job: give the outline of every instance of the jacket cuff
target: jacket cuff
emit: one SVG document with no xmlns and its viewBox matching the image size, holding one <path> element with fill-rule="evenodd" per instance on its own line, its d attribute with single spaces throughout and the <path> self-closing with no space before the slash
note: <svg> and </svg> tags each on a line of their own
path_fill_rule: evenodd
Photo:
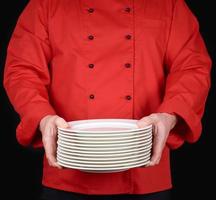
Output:
<svg viewBox="0 0 216 200">
<path fill-rule="evenodd" d="M 176 125 L 172 131 L 171 131 L 167 141 L 168 146 L 169 146 L 173 149 L 177 148 L 182 145 L 185 141 L 192 143 L 198 140 L 200 136 L 202 128 L 200 119 L 199 118 L 193 111 L 191 107 L 184 102 L 180 97 L 176 97 L 171 99 L 166 100 L 161 104 L 157 110 L 157 112 L 162 113 L 167 113 L 176 114 L 178 117 L 178 121 Z"/>
<path fill-rule="evenodd" d="M 28 110 L 22 118 L 21 116 L 21 120 L 16 130 L 16 136 L 18 141 L 21 145 L 25 146 L 42 147 L 41 134 L 39 130 L 39 124 L 41 119 L 47 115 L 56 115 L 56 113 L 52 107 L 47 103 L 41 103 L 34 106 L 31 106 L 31 109 Z"/>
</svg>

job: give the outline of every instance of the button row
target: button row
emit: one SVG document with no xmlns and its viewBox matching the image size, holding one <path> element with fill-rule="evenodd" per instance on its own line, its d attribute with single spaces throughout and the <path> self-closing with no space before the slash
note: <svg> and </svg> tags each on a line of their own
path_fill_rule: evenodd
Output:
<svg viewBox="0 0 216 200">
<path fill-rule="evenodd" d="M 131 99 L 132 101 L 132 97 L 130 95 L 126 95 L 128 96 L 125 96 L 125 99 L 130 101 Z M 93 100 L 94 98 L 95 100 L 95 95 L 93 94 L 91 94 L 90 93 L 89 98 Z"/>
<path fill-rule="evenodd" d="M 123 10 L 128 13 L 132 12 L 131 11 L 131 8 L 129 7 L 127 7 Z M 94 8 L 89 8 L 86 10 L 90 13 L 94 13 L 95 9 L 94 11 Z M 133 37 L 129 34 L 124 37 L 128 40 L 131 40 L 132 38 Z M 89 96 L 89 100 L 90 98 L 91 100 L 95 99 L 95 95 L 94 94 L 90 94 Z M 125 96 L 126 101 L 127 99 L 129 102 L 132 98 L 130 95 L 129 95 Z M 125 63 L 125 67 L 128 68 L 132 67 L 131 66 L 131 64 L 129 63 Z M 88 38 L 90 40 L 94 40 L 94 36 L 93 35 L 89 35 Z M 92 63 L 88 65 L 89 67 L 90 68 L 94 68 L 94 63 L 93 65 Z"/>
<path fill-rule="evenodd" d="M 129 35 L 127 35 L 124 37 L 128 40 L 131 40 L 132 38 L 132 36 L 128 34 Z M 88 38 L 90 40 L 94 40 L 94 36 L 93 35 L 89 35 Z"/>
<path fill-rule="evenodd" d="M 129 7 L 127 7 L 123 10 L 126 12 L 130 13 L 131 12 L 131 8 Z M 93 13 L 95 11 L 94 8 L 89 8 L 86 10 L 90 13 Z M 133 37 L 132 36 L 128 34 L 128 35 L 125 36 L 126 39 L 129 40 Z M 94 36 L 93 35 L 89 35 L 88 38 L 90 40 L 94 40 Z"/>
<path fill-rule="evenodd" d="M 126 7 L 124 10 L 125 12 L 130 13 L 131 12 L 131 8 L 130 7 Z M 93 13 L 95 11 L 94 8 L 89 8 L 86 10 L 90 13 Z"/>
<path fill-rule="evenodd" d="M 123 65 L 127 68 L 130 68 L 131 66 L 131 64 L 129 63 L 125 63 L 125 65 Z M 95 65 L 91 63 L 91 64 L 88 65 L 88 67 L 92 69 L 92 67 L 93 69 Z"/>
</svg>

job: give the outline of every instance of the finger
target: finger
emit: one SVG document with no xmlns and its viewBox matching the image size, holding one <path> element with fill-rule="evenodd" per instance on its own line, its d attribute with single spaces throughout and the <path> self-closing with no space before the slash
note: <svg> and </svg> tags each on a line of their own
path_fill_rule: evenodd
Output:
<svg viewBox="0 0 216 200">
<path fill-rule="evenodd" d="M 140 127 L 141 128 L 155 123 L 155 119 L 150 115 L 150 116 L 145 117 L 141 119 L 137 122 L 138 127 Z"/>
<path fill-rule="evenodd" d="M 60 168 L 62 167 L 57 163 L 56 157 L 56 153 L 55 153 L 52 151 L 46 151 L 46 157 L 50 166 Z"/>
<path fill-rule="evenodd" d="M 69 128 L 70 126 L 69 125 L 63 118 L 59 117 L 55 119 L 55 123 L 57 127 L 64 128 Z"/>
<path fill-rule="evenodd" d="M 49 165 L 53 167 L 58 167 L 56 168 L 62 169 L 62 167 L 58 164 L 56 160 L 53 159 L 52 161 L 52 158 L 47 158 Z"/>
<path fill-rule="evenodd" d="M 46 127 L 45 131 L 46 131 L 44 138 L 43 136 L 43 141 L 46 157 L 50 166 L 61 168 L 58 164 L 56 158 L 56 135 L 55 131 L 56 133 L 55 127 Z"/>
<path fill-rule="evenodd" d="M 153 145 L 152 156 L 148 165 L 149 166 L 153 166 L 159 164 L 161 157 L 164 146 L 166 139 L 164 131 L 162 127 L 155 126 L 153 142 Z"/>
</svg>

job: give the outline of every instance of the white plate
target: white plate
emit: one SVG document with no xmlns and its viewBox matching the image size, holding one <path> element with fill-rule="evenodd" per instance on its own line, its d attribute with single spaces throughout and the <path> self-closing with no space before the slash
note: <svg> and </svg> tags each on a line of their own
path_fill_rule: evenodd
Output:
<svg viewBox="0 0 216 200">
<path fill-rule="evenodd" d="M 126 140 L 134 139 L 139 138 L 146 139 L 144 138 L 152 137 L 152 134 L 144 135 L 138 135 L 122 137 L 105 137 L 101 138 L 89 137 L 81 137 L 67 136 L 62 134 L 58 134 L 58 137 L 71 140 L 75 140 L 83 142 L 96 142 L 100 143 L 105 141 L 106 142 L 110 142 Z"/>
<path fill-rule="evenodd" d="M 124 144 L 120 145 L 104 146 L 82 146 L 74 144 L 72 146 L 70 143 L 68 144 L 59 140 L 57 142 L 58 146 L 59 145 L 69 149 L 78 149 L 82 150 L 97 151 L 107 151 L 112 150 L 116 151 L 119 150 L 130 149 L 139 148 L 139 147 L 148 145 L 152 143 L 152 140 L 146 141 L 146 142 L 144 141 L 138 142 L 131 144 L 126 145 Z"/>
<path fill-rule="evenodd" d="M 117 150 L 112 151 L 114 150 L 106 151 L 94 151 L 75 149 L 70 149 L 66 147 L 64 147 L 60 145 L 58 145 L 57 149 L 60 150 L 67 152 L 80 154 L 81 155 L 86 155 L 91 156 L 89 155 L 96 156 L 102 156 L 102 155 L 107 157 L 108 156 L 114 156 L 120 154 L 136 153 L 140 151 L 146 151 L 151 149 L 152 147 L 152 143 L 148 144 L 150 145 L 147 145 L 135 148 L 128 149 L 124 150 L 120 150 L 116 151 Z"/>
<path fill-rule="evenodd" d="M 79 171 L 82 171 L 88 173 L 113 173 L 120 172 L 128 170 L 127 169 L 115 170 L 97 170 L 99 171 L 95 170 L 97 171 L 93 170 L 87 170 L 79 169 Z"/>
<path fill-rule="evenodd" d="M 70 159 L 60 156 L 62 155 L 57 155 L 57 160 L 66 161 L 66 162 L 74 164 L 74 163 L 86 165 L 85 166 L 93 167 L 94 165 L 94 167 L 99 166 L 99 167 L 102 166 L 102 167 L 104 166 L 108 167 L 118 165 L 122 165 L 126 163 L 137 162 L 148 158 L 149 160 L 151 155 L 149 153 L 149 155 L 137 157 L 135 158 L 121 160 L 109 161 L 91 161 L 72 159 L 70 157 Z"/>
<path fill-rule="evenodd" d="M 146 152 L 141 152 L 138 154 L 136 154 L 128 156 L 121 156 L 108 158 L 104 157 L 99 157 L 101 158 L 97 157 L 95 158 L 89 157 L 85 157 L 73 155 L 69 155 L 64 153 L 59 150 L 58 152 L 57 150 L 57 156 L 63 158 L 75 160 L 86 161 L 91 161 L 95 162 L 94 161 L 102 162 L 106 161 L 105 162 L 117 161 L 115 160 L 119 161 L 122 160 L 120 161 L 131 159 L 135 158 L 134 159 L 142 157 L 150 156 L 151 152 L 150 150 Z"/>
<path fill-rule="evenodd" d="M 64 144 L 70 146 L 86 147 L 90 147 L 99 148 L 99 147 L 104 148 L 114 148 L 124 146 L 139 145 L 141 143 L 147 143 L 151 141 L 152 141 L 152 137 L 149 138 L 145 140 L 140 140 L 140 139 L 133 141 L 135 140 L 133 140 L 126 142 L 123 141 L 123 144 L 122 142 L 120 143 L 101 143 L 103 144 L 99 143 L 84 143 L 69 141 L 70 142 L 63 140 L 65 139 L 60 138 L 58 139 L 58 143 Z"/>
<path fill-rule="evenodd" d="M 73 156 L 79 157 L 87 159 L 89 158 L 90 159 L 94 158 L 95 159 L 117 159 L 129 156 L 138 155 L 144 153 L 146 154 L 151 153 L 151 148 L 138 150 L 136 151 L 129 152 L 123 153 L 116 153 L 112 154 L 114 153 L 106 154 L 89 154 L 87 151 L 86 153 L 72 152 L 65 151 L 64 149 L 60 148 L 58 148 L 57 151 L 58 154 L 59 152 L 64 155 Z"/>
<path fill-rule="evenodd" d="M 69 136 L 65 135 L 61 133 L 58 133 L 58 138 L 64 139 L 70 141 L 72 141 L 71 140 L 80 142 L 85 143 L 107 143 L 114 142 L 112 143 L 118 142 L 131 140 L 135 139 L 139 139 L 139 138 L 143 140 L 148 139 L 146 138 L 152 137 L 152 133 L 151 133 L 144 135 L 135 135 L 128 137 L 110 137 L 103 138 L 93 137 L 77 137 L 73 135 Z"/>
<path fill-rule="evenodd" d="M 94 133 L 98 132 L 103 133 L 107 133 L 126 132 L 130 132 L 144 130 L 148 129 L 153 126 L 152 125 L 144 127 L 145 128 L 139 128 L 137 125 L 137 120 L 123 119 L 97 119 L 93 120 L 81 120 L 68 122 L 71 128 L 72 129 L 65 129 L 58 127 L 59 130 L 62 130 L 67 132 Z"/>
<path fill-rule="evenodd" d="M 152 130 L 150 128 L 149 130 L 136 132 L 123 132 L 119 133 L 121 132 L 111 133 L 96 133 L 94 132 L 90 133 L 74 132 L 66 132 L 59 130 L 58 129 L 58 134 L 66 136 L 74 137 L 87 138 L 101 138 L 108 137 L 106 138 L 114 137 L 112 138 L 119 137 L 128 137 L 140 135 L 141 136 L 145 136 L 150 135 L 152 134 Z"/>
<path fill-rule="evenodd" d="M 102 152 L 104 153 L 108 151 L 113 151 L 117 152 L 121 151 L 125 150 L 124 151 L 132 149 L 135 150 L 141 147 L 145 147 L 153 144 L 152 143 L 151 141 L 147 143 L 142 143 L 138 145 L 128 146 L 119 147 L 111 148 L 113 147 L 109 148 L 102 148 L 84 147 L 73 146 L 69 145 L 70 146 L 60 143 L 57 144 L 61 147 L 63 147 L 67 149 L 74 149 L 81 150 L 85 151 L 98 153 Z"/>
<path fill-rule="evenodd" d="M 105 141 L 107 140 L 101 141 L 88 141 L 84 140 L 70 139 L 62 137 L 58 137 L 58 140 L 61 141 L 66 142 L 72 144 L 76 143 L 77 144 L 86 145 L 90 144 L 91 145 L 108 145 L 126 143 L 128 144 L 129 143 L 140 141 L 147 141 L 152 140 L 152 136 L 147 137 L 149 138 L 145 138 L 139 137 L 134 139 L 120 140 L 116 140 L 118 141 L 114 140 L 110 141 L 111 140 Z"/>
<path fill-rule="evenodd" d="M 67 129 L 59 128 L 58 126 L 57 130 L 63 133 L 70 134 L 80 134 L 80 133 L 88 135 L 91 134 L 116 134 L 131 133 L 138 134 L 136 133 L 148 132 L 153 130 L 152 127 L 153 126 L 151 126 L 147 128 L 142 130 L 130 131 L 100 131 L 102 132 L 98 131 L 93 131 L 89 132 L 85 131 L 86 132 L 80 131 L 72 131 L 72 129 L 68 128 Z"/>
<path fill-rule="evenodd" d="M 64 167 L 69 168 L 83 170 L 93 171 L 94 173 L 101 171 L 106 171 L 104 170 L 112 172 L 114 170 L 120 170 L 133 168 L 138 167 L 144 166 L 148 164 L 150 160 L 148 159 L 145 160 L 131 163 L 117 166 L 107 167 L 93 167 L 95 166 L 91 167 L 79 164 L 72 164 L 64 161 L 60 161 L 59 159 L 58 164 Z"/>
</svg>

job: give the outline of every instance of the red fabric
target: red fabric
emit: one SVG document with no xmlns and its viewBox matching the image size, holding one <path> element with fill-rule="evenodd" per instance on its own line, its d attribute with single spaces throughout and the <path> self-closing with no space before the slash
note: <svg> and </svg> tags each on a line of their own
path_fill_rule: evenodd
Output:
<svg viewBox="0 0 216 200">
<path fill-rule="evenodd" d="M 17 139 L 23 145 L 42 146 L 38 126 L 40 119 L 48 114 L 57 114 L 69 121 L 74 120 L 100 118 L 121 118 L 138 119 L 155 112 L 176 113 L 180 119 L 175 129 L 171 132 L 160 164 L 154 167 L 133 169 L 123 172 L 108 174 L 91 174 L 69 169 L 59 170 L 48 166 L 46 159 L 44 161 L 44 169 L 43 184 L 55 188 L 89 194 L 146 193 L 163 190 L 171 187 L 169 163 L 169 148 L 177 148 L 186 141 L 193 142 L 199 138 L 201 131 L 201 119 L 210 83 L 209 76 L 211 62 L 200 34 L 197 21 L 183 0 L 125 0 L 119 1 L 83 0 L 63 1 L 55 0 L 31 0 L 19 19 L 9 45 L 5 71 L 4 84 L 9 97 L 16 110 L 20 115 L 21 121 L 17 129 Z M 88 8 L 94 8 L 93 12 L 89 12 Z M 132 65 L 124 65 L 128 62 Z M 92 68 L 89 64 L 95 64 Z M 94 99 L 90 98 L 93 93 Z M 132 98 L 127 98 L 128 94 Z M 126 9 L 128 6 L 131 10 Z"/>
</svg>

